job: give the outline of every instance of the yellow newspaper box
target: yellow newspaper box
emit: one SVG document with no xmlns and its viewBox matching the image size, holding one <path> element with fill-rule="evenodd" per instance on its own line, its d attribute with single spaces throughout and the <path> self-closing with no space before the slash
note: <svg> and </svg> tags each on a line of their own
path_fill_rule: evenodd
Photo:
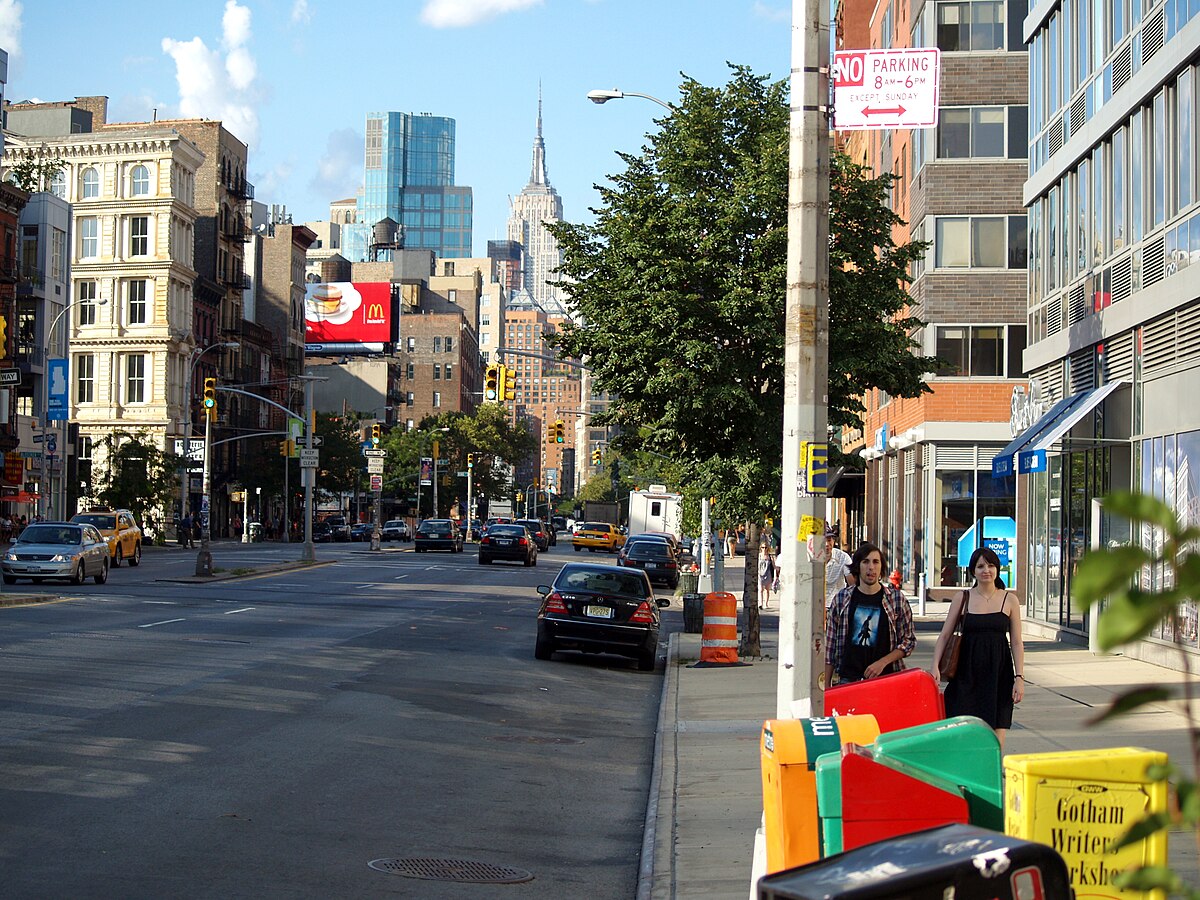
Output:
<svg viewBox="0 0 1200 900">
<path fill-rule="evenodd" d="M 1004 757 L 1005 797 L 1005 830 L 1008 835 L 1049 845 L 1065 859 L 1077 900 L 1163 900 L 1162 891 L 1119 890 L 1111 884 L 1114 874 L 1138 865 L 1167 865 L 1167 836 L 1164 830 L 1112 854 L 1108 847 L 1146 814 L 1167 811 L 1167 782 L 1151 780 L 1147 776 L 1148 766 L 1167 764 L 1166 753 L 1135 748 L 1117 748 L 1086 751 L 1016 755 Z"/>
<path fill-rule="evenodd" d="M 764 819 L 768 874 L 815 861 L 821 858 L 820 822 L 818 816 L 815 769 L 817 757 L 825 753 L 839 751 L 846 743 L 871 744 L 881 732 L 873 714 L 788 720 L 769 720 L 764 723 L 761 741 Z"/>
</svg>

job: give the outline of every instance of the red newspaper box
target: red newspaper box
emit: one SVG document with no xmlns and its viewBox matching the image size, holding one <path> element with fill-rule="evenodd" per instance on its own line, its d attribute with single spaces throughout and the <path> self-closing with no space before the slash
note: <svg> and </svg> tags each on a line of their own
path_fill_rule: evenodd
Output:
<svg viewBox="0 0 1200 900">
<path fill-rule="evenodd" d="M 937 683 L 928 671 L 914 668 L 876 678 L 835 686 L 825 692 L 825 714 L 834 716 L 874 714 L 881 734 L 945 719 L 944 700 Z"/>
</svg>

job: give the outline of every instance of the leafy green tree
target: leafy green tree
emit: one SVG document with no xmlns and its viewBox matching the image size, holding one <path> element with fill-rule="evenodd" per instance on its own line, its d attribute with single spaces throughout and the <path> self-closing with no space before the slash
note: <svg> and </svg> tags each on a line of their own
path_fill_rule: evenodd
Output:
<svg viewBox="0 0 1200 900">
<path fill-rule="evenodd" d="M 339 493 L 353 491 L 359 482 L 359 476 L 366 462 L 362 454 L 362 441 L 360 427 L 355 419 L 318 412 L 316 416 L 316 434 L 321 436 L 320 463 L 317 479 L 317 493 L 328 499 Z"/>
<path fill-rule="evenodd" d="M 23 190 L 32 193 L 48 189 L 51 179 L 65 169 L 65 162 L 60 158 L 45 160 L 40 160 L 29 157 L 25 157 L 8 168 L 8 179 L 14 184 Z"/>
<path fill-rule="evenodd" d="M 178 473 L 181 460 L 176 454 L 160 450 L 146 432 L 116 431 L 107 435 L 96 443 L 93 453 L 92 481 L 93 485 L 92 497 L 101 507 L 130 509 L 144 526 L 148 512 L 161 523 L 165 510 L 173 508 L 179 488 Z"/>
<path fill-rule="evenodd" d="M 1200 603 L 1200 528 L 1182 524 L 1176 511 L 1157 499 L 1134 493 L 1117 493 L 1104 499 L 1105 513 L 1129 520 L 1135 535 L 1147 535 L 1152 549 L 1136 545 L 1118 546 L 1085 554 L 1072 580 L 1073 595 L 1088 608 L 1098 603 L 1106 604 L 1099 619 L 1096 636 L 1102 650 L 1111 650 L 1144 638 L 1164 622 L 1170 623 L 1172 635 L 1183 634 L 1182 605 Z M 1200 771 L 1200 729 L 1194 713 L 1194 687 L 1187 650 L 1179 648 L 1184 677 L 1180 690 L 1161 684 L 1137 686 L 1117 697 L 1110 707 L 1093 720 L 1093 725 L 1135 712 L 1143 706 L 1182 699 L 1190 735 L 1192 776 L 1176 765 L 1152 766 L 1146 777 L 1155 780 L 1170 780 L 1172 799 L 1167 812 L 1149 814 L 1134 823 L 1113 846 L 1115 850 L 1160 831 L 1181 827 L 1190 830 L 1200 845 L 1200 786 L 1194 774 Z M 1113 882 L 1122 889 L 1132 891 L 1164 890 L 1168 895 L 1200 900 L 1200 888 L 1185 882 L 1171 867 L 1145 866 L 1118 874 Z M 1141 574 L 1158 569 L 1163 575 L 1164 590 L 1152 591 L 1141 588 Z"/>
</svg>

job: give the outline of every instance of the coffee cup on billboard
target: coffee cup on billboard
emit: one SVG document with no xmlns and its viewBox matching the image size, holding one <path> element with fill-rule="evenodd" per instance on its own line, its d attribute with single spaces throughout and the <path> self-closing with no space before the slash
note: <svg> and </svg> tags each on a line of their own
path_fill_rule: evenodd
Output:
<svg viewBox="0 0 1200 900">
<path fill-rule="evenodd" d="M 320 284 L 315 287 L 310 298 L 310 305 L 315 312 L 324 316 L 331 316 L 337 314 L 341 307 L 343 299 L 342 289 L 333 284 Z"/>
</svg>

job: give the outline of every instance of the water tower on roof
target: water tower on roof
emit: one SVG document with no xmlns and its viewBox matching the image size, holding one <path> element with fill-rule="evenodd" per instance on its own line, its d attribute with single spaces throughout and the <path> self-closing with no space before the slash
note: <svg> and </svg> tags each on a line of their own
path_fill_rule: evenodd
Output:
<svg viewBox="0 0 1200 900">
<path fill-rule="evenodd" d="M 402 249 L 404 245 L 403 227 L 389 216 L 376 222 L 372 228 L 369 254 L 372 262 L 377 262 L 383 252 Z"/>
</svg>

